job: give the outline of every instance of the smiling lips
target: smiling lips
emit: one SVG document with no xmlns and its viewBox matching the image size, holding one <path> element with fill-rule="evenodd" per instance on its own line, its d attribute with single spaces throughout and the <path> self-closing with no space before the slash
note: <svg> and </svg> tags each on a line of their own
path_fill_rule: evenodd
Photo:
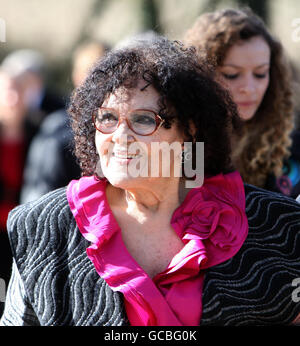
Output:
<svg viewBox="0 0 300 346">
<path fill-rule="evenodd" d="M 110 160 L 112 160 L 116 163 L 121 166 L 127 166 L 132 160 L 137 158 L 141 156 L 141 155 L 134 154 L 130 154 L 126 152 L 113 152 L 110 157 Z"/>
<path fill-rule="evenodd" d="M 112 155 L 113 157 L 121 159 L 131 159 L 139 157 L 141 155 L 135 154 L 130 154 L 126 152 L 128 151 L 121 151 L 123 152 L 118 151 L 117 152 L 113 152 Z"/>
</svg>

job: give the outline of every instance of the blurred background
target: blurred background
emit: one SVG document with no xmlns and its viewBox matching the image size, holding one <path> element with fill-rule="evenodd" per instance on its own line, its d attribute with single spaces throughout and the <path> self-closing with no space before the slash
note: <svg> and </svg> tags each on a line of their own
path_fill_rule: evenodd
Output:
<svg viewBox="0 0 300 346">
<path fill-rule="evenodd" d="M 154 0 L 25 0 L 0 0 L 0 17 L 5 23 L 5 42 L 0 42 L 0 60 L 14 49 L 27 48 L 37 49 L 45 55 L 48 67 L 48 81 L 59 93 L 66 94 L 73 88 L 71 77 L 71 56 L 76 47 L 84 41 L 93 39 L 100 40 L 112 46 L 127 36 L 151 29 L 164 34 L 173 39 L 180 39 L 184 32 L 200 13 L 220 8 L 246 5 L 250 7 L 265 20 L 271 29 L 281 40 L 297 67 L 300 63 L 300 44 L 295 37 L 300 41 L 300 31 L 297 35 L 297 27 L 300 28 L 300 0 Z"/>
</svg>

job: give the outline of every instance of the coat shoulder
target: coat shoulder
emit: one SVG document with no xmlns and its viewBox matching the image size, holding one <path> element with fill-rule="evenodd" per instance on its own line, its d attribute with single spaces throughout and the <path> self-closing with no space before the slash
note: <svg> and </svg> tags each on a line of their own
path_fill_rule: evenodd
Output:
<svg viewBox="0 0 300 346">
<path fill-rule="evenodd" d="M 27 257 L 26 254 L 33 251 L 37 252 L 42 250 L 48 252 L 49 250 L 57 249 L 58 245 L 66 241 L 73 235 L 69 234 L 76 229 L 76 223 L 68 204 L 66 193 L 66 186 L 50 192 L 35 201 L 19 205 L 10 212 L 7 223 L 7 228 L 13 255 L 18 263 L 19 259 Z"/>
</svg>

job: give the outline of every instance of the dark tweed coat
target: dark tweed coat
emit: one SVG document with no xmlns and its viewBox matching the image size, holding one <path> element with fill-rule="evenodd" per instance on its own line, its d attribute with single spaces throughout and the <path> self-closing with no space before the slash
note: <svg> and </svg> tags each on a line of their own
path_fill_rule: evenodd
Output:
<svg viewBox="0 0 300 346">
<path fill-rule="evenodd" d="M 9 235 L 14 256 L 14 263 L 11 281 L 8 289 L 4 313 L 0 325 L 82 325 L 105 326 L 124 325 L 129 324 L 124 307 L 122 294 L 112 291 L 106 283 L 96 272 L 85 251 L 89 244 L 81 235 L 68 205 L 65 187 L 46 195 L 37 201 L 19 206 L 11 212 L 8 223 Z M 206 271 L 203 295 L 203 313 L 201 325 L 257 325 L 290 324 L 300 313 L 300 304 L 295 297 L 294 279 L 300 278 L 300 203 L 281 195 L 245 185 L 246 199 L 246 209 L 249 225 L 249 235 L 239 252 L 231 259 Z"/>
</svg>

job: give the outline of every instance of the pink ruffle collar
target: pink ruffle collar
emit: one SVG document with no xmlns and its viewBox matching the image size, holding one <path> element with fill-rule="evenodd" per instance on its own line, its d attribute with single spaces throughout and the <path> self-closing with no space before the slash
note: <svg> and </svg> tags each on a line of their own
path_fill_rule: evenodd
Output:
<svg viewBox="0 0 300 346">
<path fill-rule="evenodd" d="M 226 261 L 235 255 L 241 247 L 248 234 L 248 223 L 245 211 L 245 199 L 243 183 L 239 173 L 235 172 L 225 175 L 221 174 L 204 180 L 204 186 L 190 190 L 184 201 L 174 212 L 171 220 L 171 224 L 178 236 L 182 239 L 184 246 L 180 252 L 174 256 L 166 269 L 151 279 L 128 252 L 122 240 L 121 230 L 111 210 L 106 197 L 107 180 L 98 180 L 94 177 L 83 177 L 78 180 L 74 180 L 68 185 L 67 196 L 70 207 L 81 233 L 92 244 L 87 248 L 87 253 L 99 275 L 104 279 L 111 288 L 124 294 L 126 311 L 131 325 L 199 325 L 202 312 L 202 293 L 205 269 Z"/>
</svg>

